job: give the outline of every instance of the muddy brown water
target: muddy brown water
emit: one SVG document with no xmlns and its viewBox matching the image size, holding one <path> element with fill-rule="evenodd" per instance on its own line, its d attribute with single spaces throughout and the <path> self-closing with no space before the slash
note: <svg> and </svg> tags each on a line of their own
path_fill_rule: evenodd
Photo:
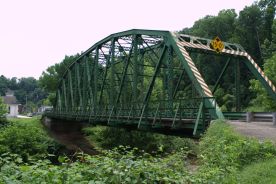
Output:
<svg viewBox="0 0 276 184">
<path fill-rule="evenodd" d="M 85 137 L 85 136 L 82 131 L 82 129 L 87 125 L 84 123 L 59 120 L 55 120 L 47 118 L 43 118 L 42 122 L 47 131 L 50 136 L 56 140 L 60 144 L 65 146 L 68 152 L 83 152 L 90 155 L 95 155 L 99 153 L 93 146 Z"/>
</svg>

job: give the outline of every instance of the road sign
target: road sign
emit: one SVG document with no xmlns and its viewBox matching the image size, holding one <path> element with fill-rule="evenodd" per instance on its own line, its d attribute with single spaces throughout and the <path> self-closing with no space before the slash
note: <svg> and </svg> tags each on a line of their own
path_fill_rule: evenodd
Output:
<svg viewBox="0 0 276 184">
<path fill-rule="evenodd" d="M 212 49 L 219 53 L 220 52 L 224 49 L 224 45 L 222 41 L 221 41 L 219 37 L 217 37 L 213 39 L 210 44 L 211 49 Z"/>
</svg>

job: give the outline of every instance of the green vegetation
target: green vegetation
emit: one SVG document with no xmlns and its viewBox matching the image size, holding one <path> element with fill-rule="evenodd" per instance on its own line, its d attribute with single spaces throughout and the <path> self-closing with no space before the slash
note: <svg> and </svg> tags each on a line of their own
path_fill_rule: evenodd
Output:
<svg viewBox="0 0 276 184">
<path fill-rule="evenodd" d="M 250 111 L 260 112 L 265 111 L 263 112 L 270 111 L 275 111 L 276 109 L 276 104 L 274 100 L 272 99 L 271 98 L 262 87 L 259 81 L 255 80 L 251 80 L 251 90 L 259 94 L 257 96 L 255 99 L 251 101 L 251 106 L 247 109 Z M 271 58 L 267 59 L 264 65 L 264 71 L 269 78 L 270 78 L 275 85 L 276 81 L 276 51 L 275 53 Z M 275 35 L 275 41 L 276 39 L 276 33 Z M 275 30 L 276 28 L 276 23 L 275 25 Z"/>
<path fill-rule="evenodd" d="M 187 139 L 173 136 L 168 136 L 154 133 L 150 132 L 142 132 L 133 130 L 133 131 L 117 128 L 106 127 L 100 126 L 96 126 L 94 127 L 88 127 L 84 129 L 84 132 L 88 138 L 98 149 L 112 149 L 119 146 L 129 146 L 133 148 L 137 148 L 144 151 L 148 153 L 154 154 L 169 153 L 174 151 L 178 151 L 183 148 L 190 150 L 190 154 L 197 154 L 197 147 L 191 139 Z"/>
<path fill-rule="evenodd" d="M 267 184 L 274 184 L 276 181 L 276 176 L 275 172 L 276 168 L 276 160 L 274 159 L 272 160 L 268 160 L 264 162 L 255 163 L 251 165 L 244 168 L 238 176 L 238 183 L 243 184 Z"/>
<path fill-rule="evenodd" d="M 222 121 L 217 121 L 211 125 L 207 132 L 203 137 L 200 142 L 199 147 L 200 159 L 201 165 L 198 171 L 198 177 L 208 181 L 211 181 L 215 183 L 233 183 L 237 183 L 237 174 L 239 170 L 248 165 L 255 162 L 267 160 L 272 158 L 276 156 L 276 149 L 274 145 L 269 141 L 265 142 L 260 142 L 256 139 L 244 137 L 234 131 L 233 128 L 226 124 Z M 226 181 L 223 180 L 227 177 Z"/>
<path fill-rule="evenodd" d="M 213 122 L 208 130 L 198 144 L 192 142 L 184 139 L 161 135 L 154 135 L 151 137 L 145 133 L 128 133 L 136 135 L 132 137 L 126 134 L 124 138 L 119 138 L 112 134 L 110 136 L 114 136 L 123 144 L 128 144 L 132 147 L 126 146 L 119 146 L 112 149 L 105 149 L 101 146 L 108 142 L 109 148 L 117 146 L 117 141 L 100 139 L 100 136 L 104 136 L 105 131 L 109 132 L 112 130 L 106 130 L 102 127 L 86 128 L 85 132 L 92 139 L 97 141 L 99 147 L 101 147 L 101 154 L 92 156 L 81 153 L 77 153 L 73 159 L 63 155 L 56 155 L 58 158 L 58 163 L 52 163 L 50 157 L 54 156 L 49 148 L 58 147 L 51 138 L 49 138 L 42 128 L 38 119 L 33 118 L 31 119 L 17 120 L 10 122 L 8 126 L 0 128 L 0 146 L 1 150 L 0 165 L 0 183 L 110 183 L 227 183 L 231 184 L 240 183 L 255 183 L 256 180 L 260 183 L 271 183 L 275 182 L 276 175 L 273 171 L 276 166 L 275 155 L 276 157 L 276 148 L 271 142 L 260 142 L 254 139 L 244 137 L 238 134 L 228 125 L 221 121 L 217 121 Z M 134 147 L 139 146 L 143 140 L 145 144 L 154 145 L 160 150 L 153 154 L 145 152 L 141 149 Z M 134 146 L 128 143 L 140 142 L 140 138 L 142 141 Z M 166 148 L 169 144 L 174 144 L 178 146 Z M 193 152 L 194 156 L 191 158 L 191 150 L 198 150 Z M 168 138 L 168 144 L 161 142 Z M 157 151 L 152 147 L 147 151 Z M 197 168 L 194 172 L 189 170 L 194 167 Z M 141 139 L 146 135 L 148 139 Z M 92 130 L 96 130 L 94 135 Z"/>
<path fill-rule="evenodd" d="M 103 155 L 97 156 L 78 155 L 79 160 L 75 161 L 76 162 L 64 161 L 61 166 L 53 165 L 47 161 L 38 161 L 37 163 L 30 165 L 19 165 L 4 159 L 2 160 L 6 163 L 2 166 L 0 176 L 0 182 L 9 182 L 19 181 L 23 183 L 39 183 L 43 182 L 48 183 L 161 183 L 159 182 L 168 183 L 184 183 L 188 180 L 184 177 L 186 174 L 188 179 L 188 173 L 184 167 L 183 158 L 186 155 L 174 154 L 166 158 L 154 158 L 149 155 L 135 156 L 134 150 L 122 154 L 122 150 L 113 150 L 104 153 Z"/>
<path fill-rule="evenodd" d="M 0 155 L 9 153 L 18 155 L 25 163 L 35 158 L 46 158 L 50 152 L 53 153 L 58 148 L 56 144 L 53 139 L 49 138 L 46 132 L 42 129 L 42 125 L 39 123 L 39 119 L 35 118 L 30 119 L 13 119 L 9 120 L 10 122 L 0 129 Z"/>
<path fill-rule="evenodd" d="M 18 102 L 19 103 L 25 106 L 23 110 L 24 110 L 25 113 L 30 112 L 36 112 L 38 106 L 42 105 L 44 100 L 47 96 L 48 94 L 46 91 L 39 87 L 38 81 L 34 78 L 32 77 L 22 78 L 18 79 L 14 77 L 10 79 L 5 77 L 6 76 L 1 75 L 0 78 L 0 96 L 3 96 L 8 89 L 14 91 L 14 94 Z"/>
<path fill-rule="evenodd" d="M 263 68 L 267 76 L 276 84 L 275 78 L 276 74 L 275 66 L 276 38 L 276 25 L 275 14 L 276 0 L 260 0 L 245 8 L 237 15 L 234 9 L 223 10 L 219 12 L 217 16 L 207 16 L 195 22 L 191 28 L 186 28 L 179 32 L 202 37 L 211 38 L 218 36 L 224 41 L 241 44 L 247 52 L 251 55 L 261 68 Z M 275 104 L 267 94 L 259 82 L 254 81 L 250 82 L 253 78 L 243 64 L 240 65 L 242 71 L 241 74 L 240 99 L 242 99 L 241 104 L 241 111 L 245 111 L 250 105 L 250 110 L 255 111 L 271 111 L 275 110 Z M 235 110 L 235 83 L 233 82 L 234 74 L 234 66 L 229 66 L 225 74 L 222 78 L 222 82 L 219 84 L 219 88 L 215 94 L 216 99 L 223 111 L 230 111 Z M 193 59 L 203 76 L 207 84 L 211 87 L 215 84 L 218 76 L 225 64 L 227 59 L 226 58 L 202 55 L 193 56 L 192 54 Z"/>
<path fill-rule="evenodd" d="M 5 104 L 4 105 L 3 100 L 4 99 L 0 98 L 0 126 L 4 121 L 5 123 L 6 117 L 5 119 L 5 115 L 7 112 L 7 108 Z"/>
<path fill-rule="evenodd" d="M 61 78 L 67 67 L 78 55 L 73 56 L 65 56 L 64 60 L 60 63 L 49 67 L 41 76 L 39 81 L 32 77 L 23 78 L 19 78 L 14 77 L 10 79 L 2 75 L 0 77 L 0 96 L 5 95 L 5 92 L 9 89 L 15 92 L 14 96 L 15 95 L 19 103 L 25 106 L 25 112 L 36 112 L 37 108 L 42 105 L 52 105 L 54 101 L 55 97 L 55 91 L 57 87 L 59 79 Z"/>
</svg>

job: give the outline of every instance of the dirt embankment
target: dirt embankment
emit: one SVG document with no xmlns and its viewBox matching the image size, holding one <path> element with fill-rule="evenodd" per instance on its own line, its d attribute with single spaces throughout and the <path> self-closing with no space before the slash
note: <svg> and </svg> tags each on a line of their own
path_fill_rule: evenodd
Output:
<svg viewBox="0 0 276 184">
<path fill-rule="evenodd" d="M 56 120 L 52 120 L 44 117 L 43 121 L 42 121 L 50 136 L 56 140 L 59 143 L 65 146 L 68 150 L 72 152 L 81 151 L 87 154 L 93 155 L 98 154 L 98 152 L 85 137 L 82 132 L 82 127 L 83 129 L 84 124 L 79 122 L 75 122 Z"/>
</svg>

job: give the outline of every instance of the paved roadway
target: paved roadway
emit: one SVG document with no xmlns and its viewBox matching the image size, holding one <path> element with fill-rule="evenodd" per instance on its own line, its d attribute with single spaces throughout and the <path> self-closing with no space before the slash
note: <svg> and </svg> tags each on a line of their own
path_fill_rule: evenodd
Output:
<svg viewBox="0 0 276 184">
<path fill-rule="evenodd" d="M 240 133 L 246 136 L 259 138 L 257 139 L 262 140 L 266 140 L 266 139 L 270 140 L 276 144 L 276 127 L 275 125 L 274 127 L 272 122 L 249 122 L 251 123 L 236 121 L 228 121 L 229 124 L 233 126 L 235 130 L 236 130 Z"/>
</svg>

